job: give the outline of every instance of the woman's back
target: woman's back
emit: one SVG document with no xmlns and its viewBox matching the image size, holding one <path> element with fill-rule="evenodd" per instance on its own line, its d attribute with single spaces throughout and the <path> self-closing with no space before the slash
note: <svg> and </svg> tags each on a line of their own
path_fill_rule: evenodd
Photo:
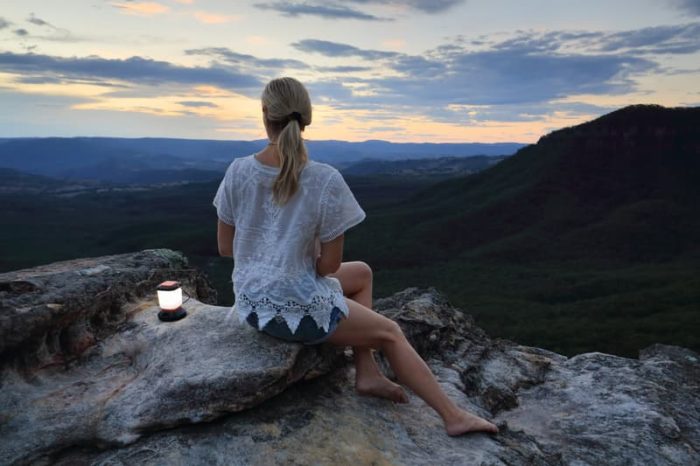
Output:
<svg viewBox="0 0 700 466">
<path fill-rule="evenodd" d="M 232 276 L 236 310 L 242 322 L 252 311 L 257 314 L 259 330 L 274 318 L 285 321 L 293 334 L 304 315 L 310 315 L 319 326 L 328 330 L 331 309 L 335 306 L 346 316 L 349 312 L 338 279 L 317 275 L 315 268 L 315 248 L 316 238 L 325 243 L 337 237 L 348 229 L 364 220 L 365 214 L 337 169 L 325 163 L 307 160 L 299 175 L 298 191 L 281 207 L 273 199 L 272 186 L 281 169 L 261 163 L 253 154 L 234 160 L 229 166 L 213 201 L 220 219 L 235 226 L 233 250 L 235 264 Z"/>
</svg>

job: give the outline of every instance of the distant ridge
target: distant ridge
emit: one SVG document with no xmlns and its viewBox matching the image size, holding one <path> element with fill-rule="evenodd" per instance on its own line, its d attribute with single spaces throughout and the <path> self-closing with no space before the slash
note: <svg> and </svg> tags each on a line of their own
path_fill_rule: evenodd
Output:
<svg viewBox="0 0 700 466">
<path fill-rule="evenodd" d="M 443 157 L 424 159 L 406 159 L 394 161 L 367 159 L 350 165 L 342 171 L 343 175 L 358 176 L 379 176 L 383 175 L 404 176 L 410 176 L 422 178 L 431 177 L 447 177 L 471 174 L 489 167 L 510 156 L 475 156 L 464 157 Z"/>
<path fill-rule="evenodd" d="M 161 138 L 114 138 L 92 137 L 52 138 L 28 138 L 0 139 L 0 167 L 10 168 L 32 174 L 79 180 L 96 179 L 107 182 L 128 182 L 134 178 L 143 183 L 144 177 L 135 176 L 134 171 L 152 171 L 147 178 L 162 181 L 166 178 L 183 179 L 172 170 L 201 170 L 221 174 L 233 159 L 250 154 L 263 149 L 268 140 L 239 141 L 197 140 Z M 398 160 L 410 158 L 436 158 L 448 156 L 497 155 L 510 155 L 525 145 L 517 143 L 395 143 L 374 140 L 359 142 L 313 140 L 307 142 L 311 158 L 342 168 L 366 158 L 377 160 Z M 200 180 L 213 175 L 204 173 L 183 174 L 193 180 Z"/>
<path fill-rule="evenodd" d="M 555 131 L 541 138 L 536 144 L 525 147 L 495 166 L 475 174 L 441 182 L 392 207 L 389 217 L 375 227 L 377 238 L 401 238 L 375 245 L 396 267 L 431 263 L 436 259 L 466 258 L 516 262 L 585 259 L 597 259 L 615 262 L 668 260 L 683 254 L 700 256 L 700 126 L 700 108 L 667 108 L 656 105 L 633 105 L 585 123 Z M 408 256 L 399 252 L 408 244 L 426 245 Z M 394 233 L 379 234 L 388 224 Z"/>
</svg>

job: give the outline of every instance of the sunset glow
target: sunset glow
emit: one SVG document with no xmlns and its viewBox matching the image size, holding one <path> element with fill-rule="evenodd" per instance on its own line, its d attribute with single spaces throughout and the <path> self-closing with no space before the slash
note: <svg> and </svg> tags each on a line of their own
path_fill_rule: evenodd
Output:
<svg viewBox="0 0 700 466">
<path fill-rule="evenodd" d="M 552 130 L 586 121 L 628 104 L 656 103 L 668 106 L 700 106 L 700 8 L 685 0 L 641 0 L 593 1 L 577 6 L 552 0 L 508 1 L 493 3 L 460 0 L 428 1 L 352 1 L 230 2 L 220 0 L 96 1 L 46 2 L 29 0 L 4 2 L 0 17 L 0 71 L 1 137 L 77 135 L 179 137 L 206 139 L 263 139 L 259 98 L 265 83 L 276 76 L 294 76 L 308 86 L 314 107 L 313 123 L 305 132 L 306 138 L 357 141 L 376 138 L 399 142 L 533 142 Z"/>
</svg>

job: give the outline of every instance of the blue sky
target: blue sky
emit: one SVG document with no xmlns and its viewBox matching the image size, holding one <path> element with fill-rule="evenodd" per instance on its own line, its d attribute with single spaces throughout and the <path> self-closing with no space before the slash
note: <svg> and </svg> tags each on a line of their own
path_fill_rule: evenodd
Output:
<svg viewBox="0 0 700 466">
<path fill-rule="evenodd" d="M 637 103 L 656 103 L 668 106 L 700 105 L 700 0 L 516 1 L 439 0 L 251 1 L 181 0 L 136 1 L 74 0 L 55 2 L 27 0 L 2 2 L 0 24 L 0 136 L 73 136 L 182 137 L 204 139 L 255 139 L 265 137 L 260 118 L 260 92 L 270 78 L 293 75 L 308 86 L 314 107 L 313 123 L 305 132 L 308 139 L 419 141 L 434 142 L 533 142 L 548 131 L 585 121 L 626 105 Z"/>
</svg>

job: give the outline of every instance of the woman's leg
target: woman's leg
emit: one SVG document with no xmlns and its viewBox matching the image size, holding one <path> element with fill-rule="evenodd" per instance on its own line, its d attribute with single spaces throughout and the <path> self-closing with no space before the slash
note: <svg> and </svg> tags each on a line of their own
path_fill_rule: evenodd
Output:
<svg viewBox="0 0 700 466">
<path fill-rule="evenodd" d="M 349 317 L 340 321 L 335 331 L 326 341 L 332 344 L 342 346 L 367 346 L 382 349 L 399 381 L 406 385 L 418 395 L 442 417 L 448 435 L 457 435 L 472 431 L 498 432 L 498 428 L 493 424 L 460 408 L 453 403 L 442 389 L 427 365 L 411 346 L 397 323 L 375 312 L 350 298 L 346 298 L 350 310 Z"/>
<path fill-rule="evenodd" d="M 364 346 L 353 346 L 353 354 L 356 371 L 356 378 L 355 385 L 357 392 L 363 395 L 375 396 L 389 399 L 396 402 L 405 403 L 409 401 L 407 395 L 401 387 L 388 379 L 380 370 L 374 358 L 372 348 Z M 372 308 L 372 286 L 373 278 L 372 271 L 369 265 L 361 261 L 354 261 L 350 262 L 343 262 L 340 267 L 335 273 L 328 275 L 336 278 L 340 281 L 344 295 L 348 297 L 370 309 Z"/>
</svg>

